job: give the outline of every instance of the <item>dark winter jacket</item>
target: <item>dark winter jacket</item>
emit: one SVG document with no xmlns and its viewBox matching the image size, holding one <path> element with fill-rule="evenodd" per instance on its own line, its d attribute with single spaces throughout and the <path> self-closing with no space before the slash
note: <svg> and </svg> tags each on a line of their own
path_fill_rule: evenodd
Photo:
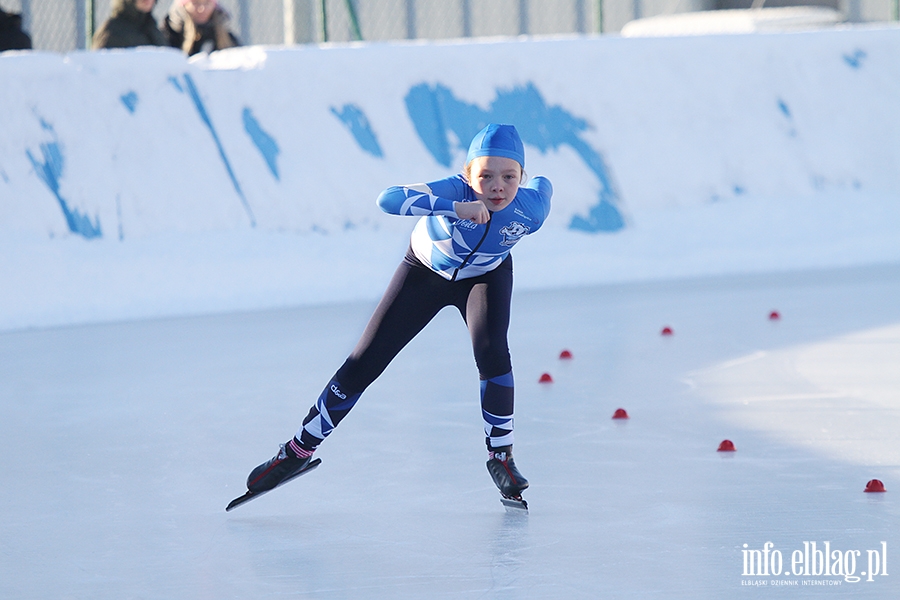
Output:
<svg viewBox="0 0 900 600">
<path fill-rule="evenodd" d="M 22 30 L 21 21 L 21 16 L 18 14 L 8 13 L 0 9 L 0 51 L 11 50 L 24 50 L 32 48 L 32 43 L 30 37 Z"/>
<path fill-rule="evenodd" d="M 181 3 L 175 2 L 163 22 L 161 29 L 167 40 L 169 46 L 179 48 L 189 56 L 202 52 L 210 52 L 240 45 L 237 38 L 229 29 L 230 15 L 220 6 L 216 5 L 209 20 L 205 24 L 199 25 L 194 22 Z"/>
<path fill-rule="evenodd" d="M 135 6 L 135 0 L 112 0 L 110 16 L 96 32 L 93 41 L 92 49 L 113 48 L 122 48 L 142 46 L 166 46 L 165 38 L 159 30 L 152 14 L 139 11 Z"/>
</svg>

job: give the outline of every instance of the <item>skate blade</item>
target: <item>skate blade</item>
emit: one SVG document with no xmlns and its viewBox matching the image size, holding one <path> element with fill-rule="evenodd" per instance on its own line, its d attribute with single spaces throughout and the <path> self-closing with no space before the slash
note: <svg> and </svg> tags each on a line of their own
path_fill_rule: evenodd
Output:
<svg viewBox="0 0 900 600">
<path fill-rule="evenodd" d="M 501 502 L 507 510 L 507 512 L 519 513 L 528 512 L 528 506 L 526 501 L 521 496 L 515 497 L 505 496 L 501 495 Z"/>
</svg>

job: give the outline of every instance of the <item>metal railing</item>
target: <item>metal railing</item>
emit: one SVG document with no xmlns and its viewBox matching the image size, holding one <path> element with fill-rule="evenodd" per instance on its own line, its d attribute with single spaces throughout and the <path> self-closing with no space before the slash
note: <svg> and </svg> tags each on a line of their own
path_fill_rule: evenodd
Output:
<svg viewBox="0 0 900 600">
<path fill-rule="evenodd" d="M 602 0 L 217 0 L 232 16 L 231 26 L 243 45 L 286 45 L 323 42 L 378 41 L 412 39 L 447 39 L 472 37 L 598 33 L 602 31 Z M 89 48 L 93 32 L 110 14 L 110 0 L 0 0 L 3 10 L 21 13 L 25 30 L 31 35 L 35 49 L 60 52 Z M 174 0 L 159 0 L 153 12 L 156 20 L 161 22 Z"/>
<path fill-rule="evenodd" d="M 378 41 L 413 39 L 431 40 L 501 36 L 588 34 L 616 32 L 632 19 L 657 15 L 730 7 L 744 0 L 217 0 L 232 16 L 232 28 L 243 45 L 288 45 L 325 42 Z M 25 30 L 31 35 L 35 49 L 60 52 L 89 48 L 94 30 L 110 15 L 110 0 L 0 0 L 3 10 L 22 13 Z M 833 0 L 839 2 L 850 21 L 885 21 L 900 19 L 900 0 Z M 159 0 L 152 13 L 161 22 L 174 0 Z M 779 6 L 786 2 L 803 4 L 826 0 L 779 0 Z"/>
</svg>

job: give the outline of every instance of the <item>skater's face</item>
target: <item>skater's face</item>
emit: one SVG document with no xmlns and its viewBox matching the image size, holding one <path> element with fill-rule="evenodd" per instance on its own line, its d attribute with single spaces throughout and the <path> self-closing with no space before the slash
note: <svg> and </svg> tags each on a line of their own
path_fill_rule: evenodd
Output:
<svg viewBox="0 0 900 600">
<path fill-rule="evenodd" d="M 468 167 L 468 177 L 470 185 L 475 192 L 477 199 L 483 203 L 492 212 L 504 209 L 512 202 L 516 195 L 522 178 L 522 169 L 518 162 L 510 158 L 493 156 L 483 156 L 472 159 Z"/>
</svg>

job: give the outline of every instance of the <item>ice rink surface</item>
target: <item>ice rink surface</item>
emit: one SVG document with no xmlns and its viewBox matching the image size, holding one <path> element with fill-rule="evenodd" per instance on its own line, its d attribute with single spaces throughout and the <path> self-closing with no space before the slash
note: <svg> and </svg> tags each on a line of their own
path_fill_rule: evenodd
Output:
<svg viewBox="0 0 900 600">
<path fill-rule="evenodd" d="M 507 514 L 486 471 L 475 366 L 462 320 L 448 309 L 405 349 L 316 454 L 324 461 L 318 470 L 228 514 L 223 507 L 243 491 L 246 474 L 293 434 L 311 404 L 355 343 L 374 305 L 361 304 L 0 333 L 0 597 L 13 599 L 430 598 L 900 598 L 897 534 L 900 517 L 900 265 L 839 270 L 728 277 L 515 294 L 510 337 L 516 381 L 516 461 L 531 483 L 528 514 Z M 818 575 L 808 559 L 827 544 L 841 575 Z M 781 574 L 745 569 L 747 556 L 764 556 L 766 564 Z M 862 492 L 873 477 L 883 480 L 887 493 Z M 734 441 L 736 453 L 716 452 L 725 438 Z M 632 418 L 615 422 L 610 416 L 621 406 Z M 573 352 L 571 361 L 557 358 L 564 348 Z M 554 383 L 537 383 L 545 371 Z"/>
</svg>

